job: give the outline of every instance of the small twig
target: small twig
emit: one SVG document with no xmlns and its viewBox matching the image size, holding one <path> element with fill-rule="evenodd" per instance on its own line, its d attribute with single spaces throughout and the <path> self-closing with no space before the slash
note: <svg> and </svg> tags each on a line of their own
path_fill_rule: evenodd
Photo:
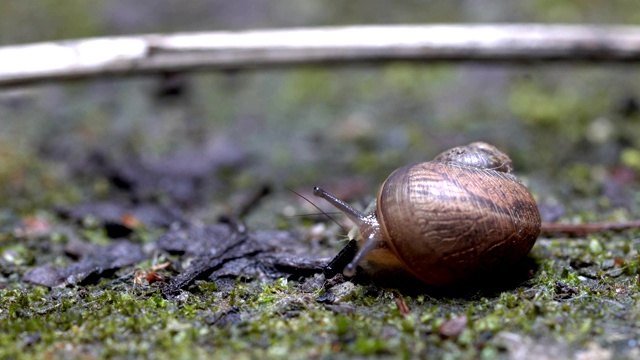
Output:
<svg viewBox="0 0 640 360">
<path fill-rule="evenodd" d="M 619 222 L 610 222 L 594 223 L 578 224 L 556 223 L 542 223 L 541 230 L 541 234 L 546 236 L 555 235 L 560 235 L 570 237 L 581 237 L 592 233 L 609 232 L 618 232 L 635 229 L 640 229 L 640 220 L 633 220 L 635 221 Z"/>
<path fill-rule="evenodd" d="M 256 208 L 263 199 L 271 193 L 271 187 L 265 184 L 256 191 L 249 196 L 237 209 L 234 214 L 238 218 L 244 218 L 252 211 Z"/>
</svg>

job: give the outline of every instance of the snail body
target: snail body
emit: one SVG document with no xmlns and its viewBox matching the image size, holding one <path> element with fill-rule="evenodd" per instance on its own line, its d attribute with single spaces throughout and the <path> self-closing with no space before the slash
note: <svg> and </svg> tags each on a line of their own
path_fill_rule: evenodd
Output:
<svg viewBox="0 0 640 360">
<path fill-rule="evenodd" d="M 396 170 L 385 180 L 377 195 L 376 210 L 369 214 L 363 214 L 319 188 L 314 188 L 314 195 L 326 199 L 350 218 L 358 227 L 361 237 L 359 250 L 352 262 L 344 270 L 344 275 L 353 276 L 358 265 L 365 260 L 373 269 L 402 268 L 429 285 L 445 285 L 459 281 L 478 273 L 514 264 L 528 254 L 540 232 L 541 221 L 536 202 L 523 183 L 513 175 L 511 161 L 508 156 L 489 144 L 478 142 L 444 151 L 432 161 L 402 167 Z"/>
</svg>

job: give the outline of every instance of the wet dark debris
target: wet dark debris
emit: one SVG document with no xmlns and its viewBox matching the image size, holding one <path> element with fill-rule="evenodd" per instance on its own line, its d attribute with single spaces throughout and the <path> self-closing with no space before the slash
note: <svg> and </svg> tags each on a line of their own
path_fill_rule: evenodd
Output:
<svg viewBox="0 0 640 360">
<path fill-rule="evenodd" d="M 144 249 L 142 245 L 126 240 L 118 240 L 107 246 L 96 245 L 76 240 L 69 243 L 64 252 L 79 261 L 65 267 L 46 264 L 32 269 L 24 275 L 23 281 L 50 287 L 92 283 L 103 277 L 109 277 L 120 268 L 133 265 L 151 258 L 153 253 L 166 252 L 179 257 L 176 264 L 187 264 L 184 269 L 178 266 L 173 269 L 183 271 L 163 283 L 163 294 L 170 298 L 184 290 L 197 279 L 203 279 L 214 282 L 220 279 L 275 279 L 283 277 L 296 279 L 322 272 L 328 259 L 311 257 L 301 254 L 299 237 L 288 231 L 248 231 L 243 227 L 239 228 L 231 224 L 223 223 L 211 224 L 189 223 L 187 224 L 176 224 L 152 244 Z"/>
<path fill-rule="evenodd" d="M 229 224 L 188 224 L 187 226 L 173 228 L 161 237 L 155 244 L 157 248 L 175 254 L 181 254 L 183 258 L 193 258 L 186 270 L 173 278 L 163 291 L 166 297 L 172 298 L 196 279 L 207 279 L 214 282 L 221 278 L 272 279 L 283 277 L 300 277 L 322 272 L 327 259 L 314 258 L 302 255 L 294 255 L 293 249 L 300 247 L 299 238 L 290 232 L 282 231 L 261 231 L 249 232 L 241 231 Z"/>
<path fill-rule="evenodd" d="M 106 179 L 115 189 L 119 190 L 135 203 L 156 202 L 161 198 L 183 208 L 198 205 L 203 199 L 203 195 L 211 192 L 224 186 L 222 179 L 218 175 L 224 170 L 241 168 L 247 161 L 248 157 L 242 149 L 231 141 L 219 136 L 212 136 L 199 145 L 182 149 L 163 157 L 127 155 L 118 155 L 109 149 L 98 148 L 88 152 L 87 156 L 79 158 L 73 157 L 66 149 L 56 149 L 57 144 L 50 144 L 44 147 L 42 151 L 61 161 L 67 163 L 73 173 L 81 177 Z"/>
<path fill-rule="evenodd" d="M 23 277 L 23 281 L 50 287 L 54 287 L 68 285 L 90 283 L 95 282 L 98 278 L 112 275 L 114 272 L 122 267 L 135 264 L 146 259 L 147 255 L 142 251 L 142 246 L 122 239 L 106 246 L 96 246 L 77 262 L 65 267 L 54 266 L 49 264 L 37 267 L 27 272 Z"/>
<path fill-rule="evenodd" d="M 96 149 L 85 156 L 78 157 L 71 151 L 52 142 L 42 147 L 55 159 L 63 161 L 69 166 L 73 174 L 90 179 L 102 178 L 110 182 L 110 201 L 90 202 L 74 206 L 58 207 L 56 211 L 63 221 L 71 221 L 80 226 L 96 223 L 104 229 L 107 236 L 118 241 L 106 246 L 98 246 L 72 235 L 63 253 L 74 263 L 68 266 L 40 265 L 24 275 L 24 281 L 51 287 L 94 282 L 113 273 L 123 267 L 130 266 L 164 253 L 171 259 L 174 276 L 158 281 L 168 299 L 186 289 L 197 279 L 215 282 L 221 279 L 254 279 L 299 278 L 322 272 L 327 260 L 308 256 L 308 250 L 300 240 L 301 236 L 288 231 L 248 230 L 241 220 L 254 209 L 263 198 L 271 193 L 271 187 L 265 183 L 254 192 L 243 193 L 231 211 L 220 217 L 219 223 L 204 224 L 189 217 L 189 211 L 198 208 L 208 196 L 226 187 L 223 171 L 243 166 L 248 158 L 242 148 L 222 137 L 214 135 L 197 145 L 180 149 L 172 154 L 162 157 L 127 155 L 105 149 Z M 156 241 L 143 247 L 140 237 L 132 237 L 139 229 L 166 230 Z M 143 282 L 139 271 L 135 276 Z"/>
<path fill-rule="evenodd" d="M 574 297 L 578 295 L 578 290 L 574 287 L 568 285 L 560 281 L 555 281 L 555 299 L 560 300 L 566 300 Z"/>
<path fill-rule="evenodd" d="M 83 204 L 72 207 L 59 207 L 57 210 L 58 215 L 65 219 L 69 219 L 79 223 L 90 217 L 99 221 L 106 231 L 107 235 L 112 238 L 119 238 L 128 236 L 137 228 L 141 226 L 150 227 L 168 228 L 172 224 L 184 221 L 180 211 L 170 207 L 152 203 L 134 204 L 130 204 L 115 202 L 97 202 Z"/>
<path fill-rule="evenodd" d="M 329 279 L 339 274 L 342 274 L 342 270 L 349 264 L 356 254 L 358 249 L 357 240 L 350 240 L 347 244 L 328 264 L 325 268 L 324 273 L 325 277 Z"/>
</svg>

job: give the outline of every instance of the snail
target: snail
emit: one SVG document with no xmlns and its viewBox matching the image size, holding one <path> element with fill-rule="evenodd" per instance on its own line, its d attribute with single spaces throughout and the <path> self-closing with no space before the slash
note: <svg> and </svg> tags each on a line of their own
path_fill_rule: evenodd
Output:
<svg viewBox="0 0 640 360">
<path fill-rule="evenodd" d="M 515 264 L 529 253 L 540 233 L 541 219 L 536 202 L 523 183 L 514 176 L 511 159 L 492 145 L 480 141 L 468 145 L 453 148 L 438 155 L 431 161 L 402 167 L 396 170 L 384 181 L 377 195 L 376 210 L 368 214 L 362 213 L 318 187 L 314 188 L 313 195 L 325 199 L 355 223 L 360 233 L 359 250 L 353 259 L 343 270 L 344 276 L 354 276 L 358 264 L 372 271 L 402 269 L 429 285 L 446 285 L 460 281 L 482 272 Z"/>
</svg>

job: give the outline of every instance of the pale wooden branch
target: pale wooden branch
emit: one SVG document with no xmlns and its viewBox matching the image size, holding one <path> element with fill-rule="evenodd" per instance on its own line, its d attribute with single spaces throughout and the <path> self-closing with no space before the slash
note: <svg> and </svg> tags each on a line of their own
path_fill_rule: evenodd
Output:
<svg viewBox="0 0 640 360">
<path fill-rule="evenodd" d="M 17 85 L 48 81 L 117 75 L 121 76 L 160 72 L 208 69 L 239 69 L 308 64 L 342 64 L 396 61 L 467 61 L 490 62 L 581 61 L 627 62 L 640 60 L 640 26 L 597 26 L 528 24 L 512 25 L 496 25 L 362 26 L 253 31 L 142 35 L 30 44 L 0 48 L 0 86 Z"/>
</svg>

